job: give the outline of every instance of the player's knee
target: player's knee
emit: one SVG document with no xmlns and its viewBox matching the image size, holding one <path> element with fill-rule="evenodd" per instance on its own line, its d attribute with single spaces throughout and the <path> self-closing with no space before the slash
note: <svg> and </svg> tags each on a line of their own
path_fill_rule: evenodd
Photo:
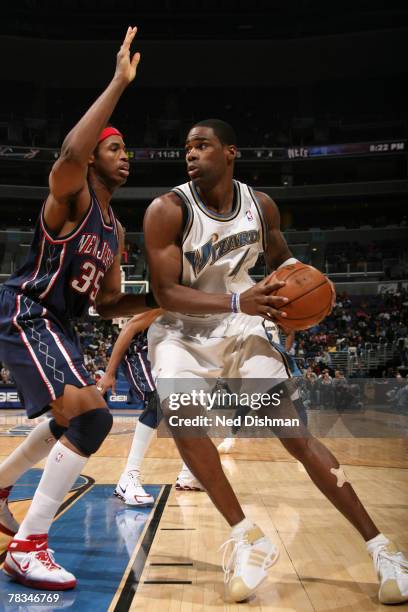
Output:
<svg viewBox="0 0 408 612">
<path fill-rule="evenodd" d="M 88 456 L 96 452 L 100 447 L 112 428 L 113 418 L 110 412 L 104 408 L 99 408 L 84 413 L 78 416 L 71 418 L 69 426 L 64 436 L 84 455 Z"/>
<path fill-rule="evenodd" d="M 55 439 L 58 440 L 62 437 L 67 430 L 67 427 L 61 425 L 57 423 L 57 422 L 53 417 L 49 422 L 49 427 L 52 434 Z"/>
</svg>

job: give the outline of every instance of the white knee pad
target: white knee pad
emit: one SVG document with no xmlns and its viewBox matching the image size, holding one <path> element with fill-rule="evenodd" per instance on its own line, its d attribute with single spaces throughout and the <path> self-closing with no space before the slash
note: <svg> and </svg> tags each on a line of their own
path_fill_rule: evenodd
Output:
<svg viewBox="0 0 408 612">
<path fill-rule="evenodd" d="M 337 479 L 337 487 L 341 488 L 346 482 L 350 483 L 342 467 L 340 465 L 338 469 L 332 468 L 331 467 L 330 471 Z"/>
</svg>

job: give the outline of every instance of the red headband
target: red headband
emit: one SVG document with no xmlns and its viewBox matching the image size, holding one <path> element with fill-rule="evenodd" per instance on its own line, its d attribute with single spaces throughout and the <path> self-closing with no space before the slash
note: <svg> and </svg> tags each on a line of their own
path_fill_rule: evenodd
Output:
<svg viewBox="0 0 408 612">
<path fill-rule="evenodd" d="M 98 141 L 98 145 L 100 143 L 107 138 L 113 135 L 115 135 L 120 136 L 123 140 L 123 135 L 115 128 L 111 126 L 104 128 L 100 134 Z"/>
</svg>

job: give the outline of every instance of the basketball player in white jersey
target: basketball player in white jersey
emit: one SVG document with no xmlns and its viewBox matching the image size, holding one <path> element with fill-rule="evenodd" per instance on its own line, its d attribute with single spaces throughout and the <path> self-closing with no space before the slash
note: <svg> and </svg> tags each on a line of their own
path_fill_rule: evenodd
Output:
<svg viewBox="0 0 408 612">
<path fill-rule="evenodd" d="M 190 181 L 153 201 L 145 216 L 145 240 L 154 294 L 164 313 L 149 329 L 149 356 L 167 421 L 170 413 L 168 403 L 160 390 L 160 381 L 168 379 L 238 378 L 253 385 L 255 379 L 286 379 L 285 358 L 268 340 L 262 323 L 264 319 L 284 322 L 284 314 L 278 309 L 284 302 L 271 294 L 281 283 L 267 284 L 267 279 L 254 285 L 248 273 L 260 253 L 264 251 L 269 270 L 295 262 L 281 233 L 278 208 L 269 197 L 233 179 L 234 162 L 237 152 L 234 130 L 223 121 L 211 119 L 195 124 L 186 138 L 186 161 Z M 208 437 L 175 437 L 180 453 L 194 475 L 203 485 L 213 502 L 231 526 L 231 555 L 224 555 L 224 568 L 231 598 L 238 602 L 248 597 L 266 576 L 266 571 L 278 558 L 277 548 L 250 519 L 246 518 L 232 489 L 224 474 L 216 448 Z M 408 562 L 378 530 L 362 505 L 335 457 L 300 424 L 296 437 L 284 430 L 277 432 L 285 448 L 302 463 L 313 482 L 362 535 L 372 556 L 380 581 L 379 599 L 384 603 L 408 601 Z M 294 414 L 288 395 L 279 413 Z"/>
</svg>

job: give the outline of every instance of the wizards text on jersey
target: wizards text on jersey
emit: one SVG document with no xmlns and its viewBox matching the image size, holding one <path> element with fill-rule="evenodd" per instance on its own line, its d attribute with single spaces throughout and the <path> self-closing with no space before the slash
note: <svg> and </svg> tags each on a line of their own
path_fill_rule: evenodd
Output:
<svg viewBox="0 0 408 612">
<path fill-rule="evenodd" d="M 260 240 L 260 234 L 259 230 L 247 230 L 226 237 L 216 242 L 218 237 L 215 233 L 208 242 L 198 249 L 183 253 L 192 267 L 196 277 L 204 268 L 207 264 L 212 265 L 217 261 L 230 252 L 245 246 L 256 243 Z"/>
</svg>

